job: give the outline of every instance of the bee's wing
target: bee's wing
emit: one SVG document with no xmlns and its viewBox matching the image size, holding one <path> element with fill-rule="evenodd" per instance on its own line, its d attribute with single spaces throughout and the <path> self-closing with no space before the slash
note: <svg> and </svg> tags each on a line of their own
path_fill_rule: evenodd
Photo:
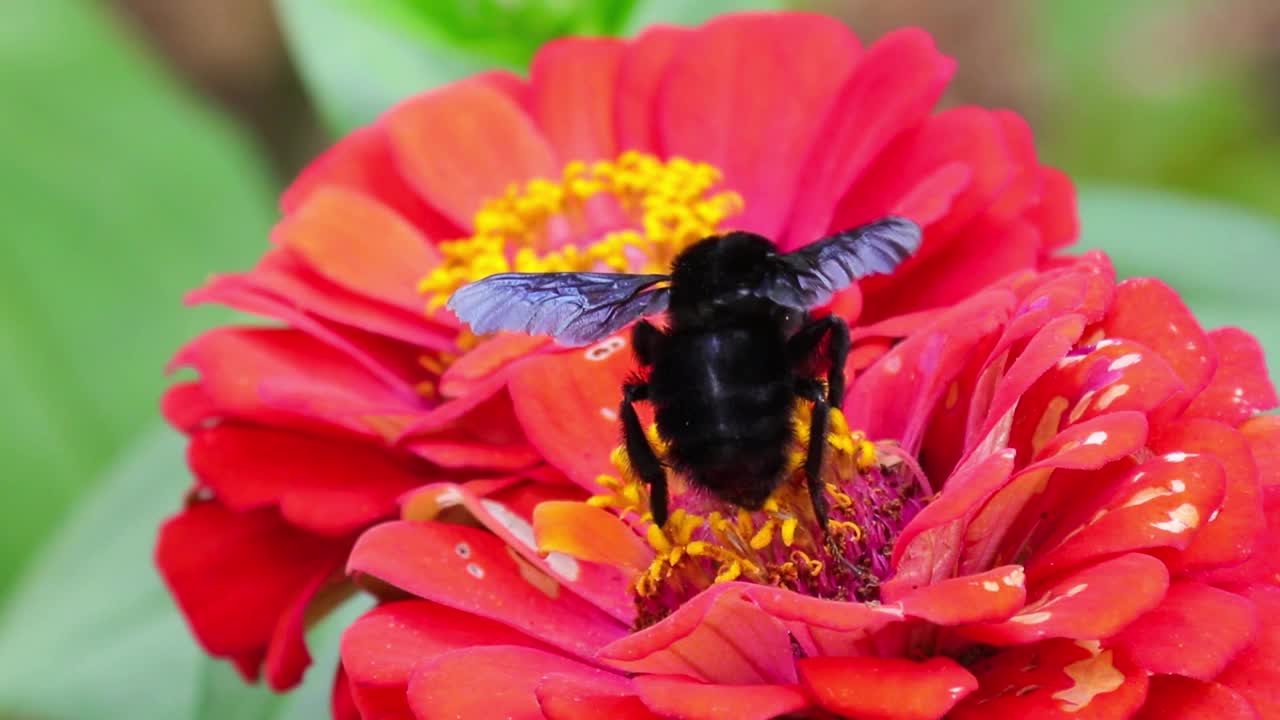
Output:
<svg viewBox="0 0 1280 720">
<path fill-rule="evenodd" d="M 791 252 L 778 255 L 762 289 L 765 296 L 783 306 L 804 310 L 827 303 L 836 292 L 850 285 L 858 279 L 870 275 L 890 273 L 920 246 L 921 230 L 913 221 L 898 217 L 889 217 L 884 219 L 833 235 Z"/>
<path fill-rule="evenodd" d="M 563 272 L 559 273 L 507 273 L 494 275 L 459 288 L 446 305 L 478 335 L 504 330 L 551 336 L 563 345 L 585 345 L 600 339 L 642 317 L 663 312 L 668 306 L 669 288 L 654 286 L 670 279 L 665 275 L 643 275 L 608 273 Z"/>
</svg>

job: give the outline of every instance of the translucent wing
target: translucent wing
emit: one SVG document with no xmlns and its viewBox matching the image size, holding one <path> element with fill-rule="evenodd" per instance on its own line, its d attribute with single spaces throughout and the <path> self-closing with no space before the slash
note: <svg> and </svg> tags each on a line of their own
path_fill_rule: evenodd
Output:
<svg viewBox="0 0 1280 720">
<path fill-rule="evenodd" d="M 787 307 L 804 310 L 825 304 L 835 293 L 865 276 L 890 273 L 920 246 L 921 230 L 917 224 L 905 218 L 891 217 L 830 236 L 800 249 L 777 256 L 763 288 L 763 294 L 774 302 Z"/>
<path fill-rule="evenodd" d="M 668 306 L 669 288 L 654 286 L 670 279 L 665 275 L 644 275 L 609 273 L 564 272 L 560 273 L 507 273 L 494 275 L 462 287 L 453 294 L 446 305 L 478 335 L 504 330 L 551 336 L 563 345 L 584 345 L 596 341 L 644 316 L 662 313 Z"/>
</svg>

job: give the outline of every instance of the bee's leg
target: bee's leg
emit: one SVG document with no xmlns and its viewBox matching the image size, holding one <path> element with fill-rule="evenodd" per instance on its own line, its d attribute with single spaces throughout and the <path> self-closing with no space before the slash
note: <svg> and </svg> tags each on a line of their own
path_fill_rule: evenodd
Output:
<svg viewBox="0 0 1280 720">
<path fill-rule="evenodd" d="M 798 380 L 797 393 L 800 397 L 811 400 L 813 404 L 805 467 L 808 490 L 815 514 L 825 535 L 828 524 L 828 509 L 824 493 L 824 484 L 822 478 L 822 471 L 828 426 L 830 407 L 823 396 L 821 385 L 815 380 L 805 378 Z"/>
<path fill-rule="evenodd" d="M 628 383 L 622 387 L 624 396 L 620 406 L 620 416 L 622 421 L 625 447 L 632 469 L 650 488 L 650 505 L 655 523 L 660 527 L 665 525 L 668 515 L 668 493 L 666 472 L 650 444 L 632 403 L 648 399 L 648 385 L 644 383 Z"/>
<path fill-rule="evenodd" d="M 830 363 L 827 379 L 828 388 L 827 403 L 832 407 L 840 409 L 843 403 L 845 377 L 844 372 L 850 345 L 848 326 L 842 318 L 834 315 L 829 315 L 812 322 L 799 330 L 788 342 L 788 352 L 794 366 L 805 362 L 816 350 L 824 337 L 829 336 L 828 353 Z"/>
<path fill-rule="evenodd" d="M 639 363 L 645 367 L 652 367 L 658 352 L 658 346 L 665 337 L 664 333 L 647 320 L 641 320 L 633 326 L 631 337 L 634 354 Z"/>
</svg>

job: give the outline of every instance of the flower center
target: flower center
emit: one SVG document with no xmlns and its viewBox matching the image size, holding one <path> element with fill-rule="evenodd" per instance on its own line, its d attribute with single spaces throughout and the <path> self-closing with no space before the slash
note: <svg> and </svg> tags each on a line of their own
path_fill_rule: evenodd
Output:
<svg viewBox="0 0 1280 720">
<path fill-rule="evenodd" d="M 652 524 L 647 487 L 632 475 L 624 448 L 615 449 L 613 461 L 623 479 L 604 476 L 597 481 L 609 491 L 588 499 L 589 504 L 637 514 L 646 523 L 646 538 L 656 554 L 650 566 L 635 579 L 633 587 L 639 612 L 637 623 L 640 628 L 656 622 L 711 584 L 739 580 L 778 586 L 826 599 L 879 600 L 879 582 L 889 575 L 892 546 L 902 528 L 923 508 L 932 492 L 917 463 L 892 442 L 873 443 L 861 432 L 850 432 L 842 412 L 832 410 L 822 482 L 829 507 L 828 530 L 824 535 L 809 500 L 803 468 L 806 450 L 798 441 L 790 448 L 787 478 L 759 511 L 749 512 L 687 487 L 677 478 L 671 478 L 671 515 L 663 528 Z M 808 438 L 811 404 L 800 403 L 794 421 L 797 438 Z M 651 425 L 648 438 L 657 453 L 665 461 L 665 444 Z"/>
<path fill-rule="evenodd" d="M 722 174 L 713 166 L 676 157 L 663 161 L 651 155 L 628 150 L 614 161 L 568 163 L 559 181 L 537 179 L 508 187 L 505 194 L 486 202 L 475 215 L 473 236 L 440 244 L 442 263 L 420 282 L 420 291 L 428 297 L 428 312 L 439 309 L 457 288 L 495 273 L 512 272 L 610 271 L 648 273 L 668 272 L 671 261 L 687 246 L 721 230 L 721 222 L 743 208 L 739 194 L 717 189 Z"/>
</svg>

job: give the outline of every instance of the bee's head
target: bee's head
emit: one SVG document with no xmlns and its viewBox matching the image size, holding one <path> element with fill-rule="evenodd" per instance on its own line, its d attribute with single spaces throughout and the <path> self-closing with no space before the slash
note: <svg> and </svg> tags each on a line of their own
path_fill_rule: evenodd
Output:
<svg viewBox="0 0 1280 720">
<path fill-rule="evenodd" d="M 725 300 L 751 293 L 761 285 L 770 257 L 776 254 L 776 246 L 765 237 L 747 232 L 734 232 L 723 235 L 709 237 L 688 247 L 675 260 L 672 271 L 672 304 Z"/>
</svg>

